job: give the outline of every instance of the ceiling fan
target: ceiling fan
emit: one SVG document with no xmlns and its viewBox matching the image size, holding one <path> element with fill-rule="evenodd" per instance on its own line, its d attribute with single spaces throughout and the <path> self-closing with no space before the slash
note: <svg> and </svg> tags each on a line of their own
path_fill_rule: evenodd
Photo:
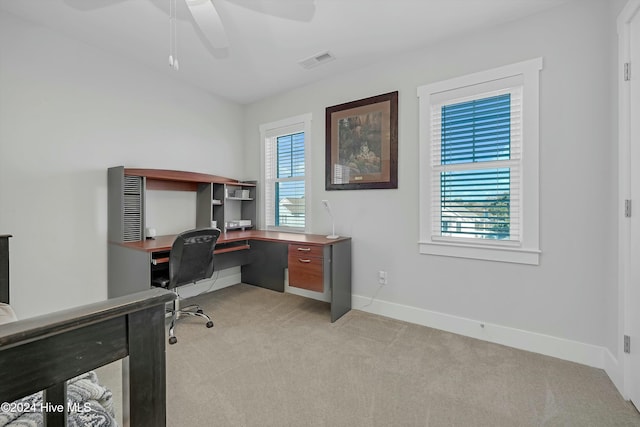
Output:
<svg viewBox="0 0 640 427">
<path fill-rule="evenodd" d="M 229 43 L 222 17 L 217 9 L 225 2 L 269 15 L 292 20 L 309 22 L 315 13 L 315 0 L 146 0 L 162 10 L 175 20 L 176 16 L 175 6 L 176 2 L 185 2 L 194 26 L 204 45 L 216 57 L 222 57 L 227 55 L 219 55 L 220 51 L 228 49 Z M 117 3 L 134 0 L 64 0 L 66 4 L 78 10 L 93 10 L 111 6 Z"/>
</svg>

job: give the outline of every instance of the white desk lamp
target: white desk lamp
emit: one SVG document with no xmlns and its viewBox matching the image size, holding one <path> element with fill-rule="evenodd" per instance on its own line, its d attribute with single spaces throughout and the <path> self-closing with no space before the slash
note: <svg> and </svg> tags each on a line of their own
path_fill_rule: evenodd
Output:
<svg viewBox="0 0 640 427">
<path fill-rule="evenodd" d="M 335 234 L 335 222 L 330 205 L 329 204 L 328 200 L 322 200 L 322 203 L 325 208 L 330 216 L 332 220 L 332 232 L 331 234 L 326 236 L 326 238 L 331 239 L 335 239 L 339 238 L 339 236 Z"/>
</svg>

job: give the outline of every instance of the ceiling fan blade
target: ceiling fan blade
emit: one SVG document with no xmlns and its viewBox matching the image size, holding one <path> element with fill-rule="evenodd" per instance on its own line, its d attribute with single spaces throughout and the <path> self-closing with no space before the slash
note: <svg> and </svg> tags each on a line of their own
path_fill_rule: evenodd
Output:
<svg viewBox="0 0 640 427">
<path fill-rule="evenodd" d="M 200 30 L 205 37 L 215 49 L 228 48 L 228 42 L 225 30 L 219 15 L 211 0 L 184 0 L 187 6 Z"/>
</svg>

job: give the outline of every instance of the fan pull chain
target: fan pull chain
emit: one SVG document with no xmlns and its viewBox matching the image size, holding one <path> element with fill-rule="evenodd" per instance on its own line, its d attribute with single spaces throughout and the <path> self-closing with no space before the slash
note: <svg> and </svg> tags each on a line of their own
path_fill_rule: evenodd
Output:
<svg viewBox="0 0 640 427">
<path fill-rule="evenodd" d="M 173 16 L 173 12 L 172 8 L 173 0 L 169 0 L 169 55 L 168 59 L 170 68 L 171 67 L 173 67 L 174 60 L 172 55 L 173 51 L 173 25 L 172 20 Z"/>
<path fill-rule="evenodd" d="M 178 71 L 179 69 L 178 53 L 177 40 L 177 35 L 176 14 L 176 0 L 173 0 L 174 6 L 173 4 L 174 16 L 173 23 L 174 27 L 173 31 L 174 39 L 174 51 L 175 55 L 174 62 L 174 70 Z"/>
<path fill-rule="evenodd" d="M 179 68 L 179 63 L 177 55 L 177 38 L 176 15 L 176 0 L 169 0 L 169 66 L 178 72 Z"/>
</svg>

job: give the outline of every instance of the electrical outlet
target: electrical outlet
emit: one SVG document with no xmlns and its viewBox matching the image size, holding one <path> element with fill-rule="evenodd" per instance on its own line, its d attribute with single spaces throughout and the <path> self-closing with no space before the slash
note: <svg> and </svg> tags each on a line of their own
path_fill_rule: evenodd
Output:
<svg viewBox="0 0 640 427">
<path fill-rule="evenodd" d="M 382 285 L 386 285 L 388 284 L 387 273 L 386 271 L 380 270 L 379 273 L 378 278 L 379 276 L 379 284 Z"/>
</svg>

